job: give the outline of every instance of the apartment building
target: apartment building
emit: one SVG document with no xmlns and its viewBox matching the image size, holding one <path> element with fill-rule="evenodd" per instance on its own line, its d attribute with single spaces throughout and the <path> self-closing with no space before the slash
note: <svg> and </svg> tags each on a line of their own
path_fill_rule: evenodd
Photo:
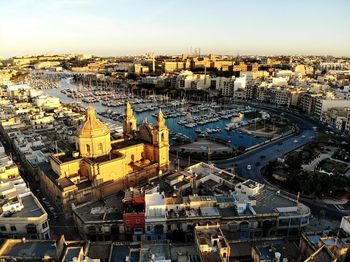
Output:
<svg viewBox="0 0 350 262">
<path fill-rule="evenodd" d="M 230 262 L 230 247 L 229 243 L 221 230 L 219 225 L 207 225 L 203 226 L 195 226 L 195 242 L 200 259 L 201 262 L 209 262 L 213 261 Z"/>
<path fill-rule="evenodd" d="M 191 69 L 191 62 L 187 59 L 185 60 L 166 60 L 162 62 L 162 68 L 164 72 L 172 72 Z"/>
<path fill-rule="evenodd" d="M 298 105 L 301 110 L 309 114 L 314 113 L 316 104 L 317 98 L 322 97 L 323 94 L 321 93 L 314 93 L 306 92 L 301 94 L 300 93 L 299 98 Z"/>
<path fill-rule="evenodd" d="M 269 103 L 281 106 L 285 106 L 289 107 L 289 106 L 291 102 L 291 93 L 288 89 L 280 88 L 270 88 L 266 90 L 267 101 L 269 102 Z"/>
<path fill-rule="evenodd" d="M 320 96 L 317 100 L 316 98 L 314 112 L 318 117 L 321 117 L 322 113 L 326 112 L 328 109 L 333 108 L 350 108 L 350 100 L 344 99 L 329 99 L 321 97 Z"/>
<path fill-rule="evenodd" d="M 221 77 L 217 77 L 211 79 L 212 86 L 215 86 L 215 89 L 220 91 L 222 96 L 228 97 L 232 97 L 234 92 L 234 78 Z"/>
<path fill-rule="evenodd" d="M 159 178 L 154 178 L 144 189 L 144 209 L 139 212 L 132 212 L 124 207 L 112 205 L 110 198 L 77 206 L 73 210 L 73 215 L 76 227 L 82 236 L 103 240 L 124 236 L 135 241 L 144 240 L 162 240 L 179 236 L 191 242 L 194 238 L 194 230 L 197 224 L 203 226 L 220 224 L 221 228 L 233 233 L 243 239 L 263 237 L 272 237 L 290 235 L 298 235 L 303 228 L 309 224 L 310 211 L 308 207 L 273 190 L 252 180 L 243 180 L 228 172 L 204 163 L 198 163 L 181 172 L 165 175 Z M 181 196 L 183 191 L 197 192 L 187 196 Z M 198 195 L 199 189 L 206 191 Z"/>
<path fill-rule="evenodd" d="M 13 163 L 11 158 L 3 153 L 2 146 L 0 143 L 0 223 L 0 234 L 2 237 L 19 238 L 24 237 L 32 239 L 50 239 L 50 233 L 48 221 L 48 215 L 36 197 L 32 193 L 22 178 L 20 177 L 17 166 Z"/>
<path fill-rule="evenodd" d="M 348 116 L 350 111 L 350 107 L 337 107 L 333 108 L 330 108 L 326 111 L 321 114 L 320 119 L 321 121 L 326 123 L 334 127 L 340 131 L 345 131 L 349 129 L 347 129 L 348 123 Z"/>
<path fill-rule="evenodd" d="M 281 234 L 298 234 L 301 228 L 307 225 L 309 220 L 310 212 L 309 208 L 289 198 L 272 191 L 260 184 L 250 180 L 239 182 L 234 175 L 204 163 L 199 163 L 188 168 L 186 177 L 182 171 L 181 179 L 173 185 L 179 193 L 182 189 L 190 187 L 195 188 L 202 187 L 206 188 L 212 192 L 216 192 L 224 195 L 191 195 L 187 197 L 166 197 L 165 193 L 155 192 L 145 195 L 145 225 L 146 237 L 149 239 L 163 239 L 168 234 L 176 230 L 181 230 L 186 233 L 187 238 L 191 238 L 191 232 L 196 224 L 202 225 L 220 223 L 222 227 L 236 232 L 242 237 L 275 236 Z M 190 177 L 196 174 L 195 181 Z M 261 201 L 262 196 L 267 199 Z M 228 194 L 231 190 L 232 194 Z"/>
</svg>

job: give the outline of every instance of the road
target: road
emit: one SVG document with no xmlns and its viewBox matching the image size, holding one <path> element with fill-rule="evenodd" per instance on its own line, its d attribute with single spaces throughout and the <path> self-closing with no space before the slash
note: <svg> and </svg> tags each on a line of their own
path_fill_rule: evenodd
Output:
<svg viewBox="0 0 350 262">
<path fill-rule="evenodd" d="M 301 117 L 295 114 L 290 112 L 263 106 L 254 106 L 257 108 L 267 111 L 272 114 L 279 114 L 283 113 L 283 116 L 295 122 L 299 128 L 299 132 L 297 132 L 292 135 L 285 137 L 252 150 L 235 158 L 216 162 L 216 165 L 221 168 L 235 168 L 235 172 L 242 177 L 248 179 L 252 179 L 258 182 L 262 183 L 266 182 L 260 171 L 261 167 L 266 165 L 269 162 L 282 157 L 286 154 L 312 141 L 315 135 L 314 125 L 313 125 L 308 121 Z"/>
<path fill-rule="evenodd" d="M 217 161 L 213 161 L 217 167 L 225 169 L 233 169 L 236 174 L 246 179 L 251 179 L 263 184 L 269 184 L 261 174 L 261 168 L 266 165 L 271 161 L 275 160 L 294 150 L 303 146 L 312 141 L 316 133 L 314 126 L 319 130 L 336 132 L 335 130 L 323 125 L 317 121 L 306 116 L 284 109 L 259 104 L 243 103 L 268 112 L 272 114 L 282 115 L 282 116 L 291 120 L 296 123 L 299 131 L 293 134 L 264 145 L 253 150 L 247 152 L 237 157 L 229 159 Z M 301 197 L 300 201 L 309 206 L 313 214 L 318 215 L 322 209 L 325 211 L 325 216 L 340 220 L 344 214 L 340 212 L 332 205 L 327 205 L 323 203 L 317 203 L 313 200 Z M 188 159 L 180 159 L 180 166 L 184 166 L 188 165 Z M 287 194 L 292 197 L 294 195 Z"/>
</svg>

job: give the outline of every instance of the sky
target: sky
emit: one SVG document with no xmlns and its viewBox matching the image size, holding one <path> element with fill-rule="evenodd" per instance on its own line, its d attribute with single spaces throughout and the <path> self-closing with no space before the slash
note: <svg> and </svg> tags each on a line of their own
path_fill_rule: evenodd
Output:
<svg viewBox="0 0 350 262">
<path fill-rule="evenodd" d="M 0 0 L 0 56 L 7 57 L 18 55 L 26 55 L 50 53 L 87 53 L 104 56 L 139 55 L 148 52 L 167 55 L 187 53 L 195 48 L 200 48 L 202 54 L 233 54 L 270 55 L 291 54 L 314 55 L 341 55 L 350 56 L 350 0 L 172 0 Z"/>
</svg>

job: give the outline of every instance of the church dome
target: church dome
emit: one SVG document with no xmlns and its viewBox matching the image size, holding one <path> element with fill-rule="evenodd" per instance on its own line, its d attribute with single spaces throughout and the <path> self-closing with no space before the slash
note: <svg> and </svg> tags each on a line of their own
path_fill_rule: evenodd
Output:
<svg viewBox="0 0 350 262">
<path fill-rule="evenodd" d="M 103 136 L 110 133 L 110 132 L 107 126 L 98 119 L 96 117 L 95 109 L 92 107 L 88 107 L 86 111 L 86 120 L 82 126 L 79 132 L 79 137 L 96 137 Z"/>
<path fill-rule="evenodd" d="M 82 157 L 86 157 L 91 158 L 97 157 L 109 154 L 111 149 L 110 132 L 107 126 L 98 119 L 97 120 L 96 114 L 94 108 L 89 107 L 86 112 L 86 119 L 80 130 L 78 134 L 77 147 Z"/>
</svg>

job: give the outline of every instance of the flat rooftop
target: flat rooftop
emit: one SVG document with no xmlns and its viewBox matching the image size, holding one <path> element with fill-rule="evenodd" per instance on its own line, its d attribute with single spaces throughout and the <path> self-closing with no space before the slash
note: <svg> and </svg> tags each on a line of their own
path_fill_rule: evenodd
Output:
<svg viewBox="0 0 350 262">
<path fill-rule="evenodd" d="M 121 245 L 115 244 L 112 246 L 111 261 L 116 262 L 124 262 L 126 261 L 126 257 L 129 256 L 129 245 Z"/>
<path fill-rule="evenodd" d="M 88 202 L 83 204 L 79 206 L 75 209 L 75 213 L 79 215 L 85 221 L 89 221 L 94 222 L 104 220 L 120 220 L 123 218 L 122 214 L 122 202 L 123 196 L 115 194 L 107 198 L 94 202 Z"/>
<path fill-rule="evenodd" d="M 116 151 L 111 152 L 111 153 L 107 155 L 100 156 L 95 158 L 87 158 L 91 161 L 95 163 L 101 163 L 116 159 L 120 158 L 124 155 Z"/>
<path fill-rule="evenodd" d="M 95 242 L 91 242 L 88 250 L 88 257 L 92 259 L 100 259 L 104 261 L 107 261 L 109 257 L 110 251 L 112 247 L 112 245 L 111 243 L 101 242 L 99 243 Z M 125 262 L 125 257 L 124 260 Z"/>
<path fill-rule="evenodd" d="M 81 159 L 81 157 L 73 157 L 72 152 L 67 152 L 66 154 L 57 156 L 53 156 L 55 157 L 60 161 L 63 163 L 75 160 Z"/>
<path fill-rule="evenodd" d="M 280 212 L 281 208 L 293 207 L 297 207 L 297 203 L 291 199 L 265 187 L 256 195 L 255 196 L 256 202 L 256 206 L 253 207 L 253 208 L 257 214 L 267 213 L 271 213 Z M 295 214 L 299 214 L 299 211 L 304 212 L 308 212 L 309 208 L 302 204 L 299 204 L 298 211 L 283 212 L 285 216 L 289 213 L 290 215 Z"/>
<path fill-rule="evenodd" d="M 41 260 L 42 258 L 46 256 L 54 258 L 56 256 L 56 252 L 55 241 L 48 241 L 50 240 L 42 241 L 28 241 L 24 242 L 21 240 L 8 240 L 6 249 L 0 255 L 0 257 L 4 257 L 19 258 L 27 256 L 32 258 L 35 257 Z"/>
<path fill-rule="evenodd" d="M 44 210 L 35 202 L 34 197 L 31 193 L 30 195 L 23 197 L 21 197 L 22 202 L 24 206 L 24 208 L 20 211 L 13 213 L 11 217 L 39 217 L 45 214 Z"/>
<path fill-rule="evenodd" d="M 157 240 L 159 241 L 143 241 L 141 244 L 140 258 L 139 262 L 146 262 L 151 261 L 152 255 L 153 253 L 155 256 L 156 260 L 163 260 L 170 259 L 170 249 L 169 242 L 165 240 L 161 241 Z"/>
<path fill-rule="evenodd" d="M 132 140 L 120 141 L 122 142 L 112 143 L 111 145 L 113 150 L 114 149 L 120 149 L 135 145 L 144 143 L 146 142 L 140 139 L 130 139 Z"/>
</svg>

